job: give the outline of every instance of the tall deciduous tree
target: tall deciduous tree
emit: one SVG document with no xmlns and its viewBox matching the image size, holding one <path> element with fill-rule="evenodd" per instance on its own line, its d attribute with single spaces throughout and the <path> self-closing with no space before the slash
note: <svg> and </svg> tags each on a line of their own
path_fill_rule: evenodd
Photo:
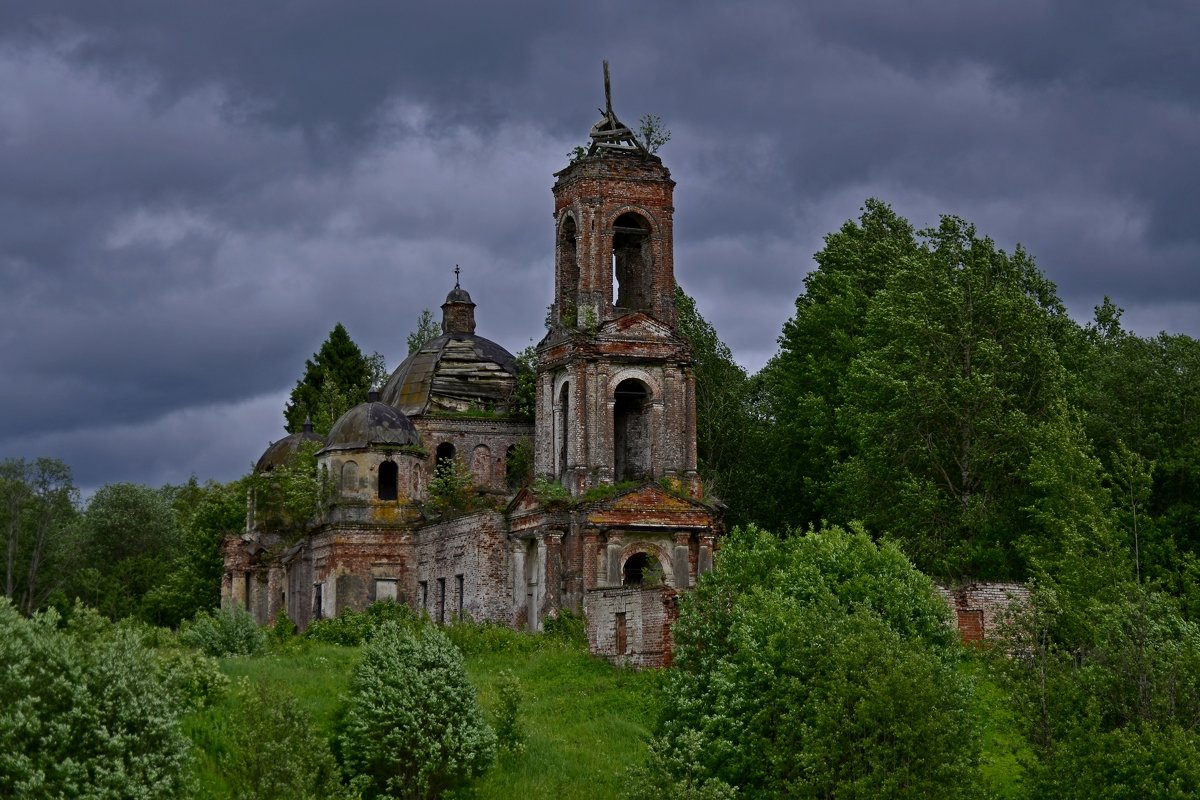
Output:
<svg viewBox="0 0 1200 800">
<path fill-rule="evenodd" d="M 438 337 L 442 334 L 441 326 L 435 319 L 433 312 L 429 308 L 424 308 L 418 318 L 416 328 L 407 335 L 407 356 L 415 353 L 428 341 Z"/>
<path fill-rule="evenodd" d="M 62 563 L 68 552 L 64 535 L 74 520 L 78 493 L 73 484 L 69 467 L 58 459 L 41 458 L 31 461 L 18 458 L 0 462 L 0 527 L 5 533 L 5 595 L 28 614 L 41 607 L 54 589 L 59 587 L 64 577 Z"/>
<path fill-rule="evenodd" d="M 386 373 L 383 357 L 376 353 L 366 357 L 341 323 L 337 323 L 312 359 L 306 360 L 304 375 L 297 381 L 284 412 L 288 431 L 294 433 L 301 430 L 306 417 L 311 417 L 315 431 L 326 434 L 337 419 L 351 407 L 366 400 L 368 391 L 380 382 Z"/>
</svg>

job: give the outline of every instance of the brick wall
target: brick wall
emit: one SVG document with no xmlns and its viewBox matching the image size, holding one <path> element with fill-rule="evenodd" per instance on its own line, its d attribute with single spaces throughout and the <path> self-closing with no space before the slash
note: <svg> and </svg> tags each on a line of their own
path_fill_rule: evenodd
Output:
<svg viewBox="0 0 1200 800">
<path fill-rule="evenodd" d="M 432 619 L 450 621 L 457 612 L 458 577 L 462 576 L 463 614 L 477 621 L 489 620 L 509 624 L 512 616 L 510 565 L 504 516 L 497 512 L 480 512 L 421 528 L 415 535 L 415 568 L 412 574 L 414 606 L 419 600 L 420 582 L 426 585 L 426 609 Z M 445 585 L 445 604 L 440 606 L 439 588 Z"/>
<path fill-rule="evenodd" d="M 604 656 L 614 663 L 643 668 L 669 665 L 671 647 L 670 628 L 677 616 L 675 591 L 669 588 L 622 587 L 589 590 L 585 593 L 584 600 L 589 648 L 590 652 Z"/>
<path fill-rule="evenodd" d="M 1006 613 L 1013 605 L 1020 607 L 1029 604 L 1030 592 L 1026 586 L 1016 583 L 976 582 L 953 588 L 937 587 L 938 591 L 950 607 L 957 627 L 964 642 L 977 642 L 995 639 Z"/>
</svg>

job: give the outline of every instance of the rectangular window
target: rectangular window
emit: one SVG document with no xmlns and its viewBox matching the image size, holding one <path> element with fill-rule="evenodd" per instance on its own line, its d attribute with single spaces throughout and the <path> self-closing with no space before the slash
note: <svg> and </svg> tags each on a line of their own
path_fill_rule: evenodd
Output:
<svg viewBox="0 0 1200 800">
<path fill-rule="evenodd" d="M 320 583 L 315 583 L 313 591 L 313 615 L 314 619 L 321 619 L 323 615 L 323 585 Z"/>
<path fill-rule="evenodd" d="M 250 570 L 244 573 L 244 606 L 247 611 L 252 611 L 251 602 L 252 579 Z"/>
<path fill-rule="evenodd" d="M 626 653 L 627 647 L 626 612 L 617 612 L 615 615 L 615 650 L 617 654 L 622 655 Z"/>
<path fill-rule="evenodd" d="M 446 583 L 445 578 L 438 578 L 438 622 L 444 625 L 446 618 L 445 612 L 446 588 Z"/>
<path fill-rule="evenodd" d="M 419 583 L 418 600 L 420 609 L 424 611 L 428 611 L 428 587 L 426 581 L 420 581 Z"/>
<path fill-rule="evenodd" d="M 397 601 L 397 581 L 394 579 L 377 579 L 375 582 L 375 597 L 376 601 L 388 600 Z"/>
<path fill-rule="evenodd" d="M 459 620 L 461 621 L 463 617 L 464 605 L 464 576 L 460 574 L 455 576 L 456 588 L 456 613 Z"/>
</svg>

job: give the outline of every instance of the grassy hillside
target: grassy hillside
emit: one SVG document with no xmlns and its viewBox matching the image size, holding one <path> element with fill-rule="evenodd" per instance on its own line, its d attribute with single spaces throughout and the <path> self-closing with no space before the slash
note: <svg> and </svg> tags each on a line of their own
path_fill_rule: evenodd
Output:
<svg viewBox="0 0 1200 800">
<path fill-rule="evenodd" d="M 497 679 L 502 670 L 510 670 L 520 681 L 524 701 L 520 719 L 528 735 L 525 751 L 517 755 L 502 753 L 493 768 L 476 786 L 476 798 L 546 797 L 561 800 L 620 797 L 626 766 L 642 761 L 655 709 L 656 672 L 636 673 L 588 656 L 580 643 L 547 636 L 533 636 L 493 627 L 457 626 L 449 632 L 464 654 L 468 670 L 485 710 L 492 714 L 498 707 Z M 295 697 L 321 734 L 331 738 L 335 730 L 337 713 L 361 649 L 297 639 L 260 656 L 223 659 L 221 669 L 232 679 L 270 685 Z M 186 719 L 186 731 L 196 744 L 200 797 L 217 798 L 229 796 L 218 767 L 235 701 L 232 695 L 216 706 Z"/>
</svg>

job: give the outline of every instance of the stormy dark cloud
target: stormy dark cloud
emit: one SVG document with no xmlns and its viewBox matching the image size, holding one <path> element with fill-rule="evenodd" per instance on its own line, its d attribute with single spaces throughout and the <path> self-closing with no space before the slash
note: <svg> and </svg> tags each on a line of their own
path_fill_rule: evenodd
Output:
<svg viewBox="0 0 1200 800">
<path fill-rule="evenodd" d="M 1006 248 L 1024 244 L 1080 320 L 1110 294 L 1137 331 L 1200 334 L 1200 229 L 1194 223 L 1200 164 L 1200 53 L 1192 42 L 1200 16 L 1193 2 L 836 2 L 557 3 L 444 3 L 410 7 L 384 2 L 80 3 L 5 4 L 0 12 L 0 457 L 54 455 L 71 462 L 83 487 L 124 479 L 149 483 L 238 476 L 282 430 L 282 405 L 304 362 L 337 321 L 394 367 L 421 308 L 439 306 L 458 263 L 478 307 L 480 332 L 516 351 L 538 337 L 551 290 L 550 176 L 585 137 L 602 99 L 599 61 L 612 61 L 616 110 L 628 122 L 656 112 L 675 134 L 661 153 L 676 178 L 676 274 L 743 363 L 754 370 L 768 358 L 822 239 L 876 195 L 923 228 L 944 212 L 963 216 Z"/>
</svg>

